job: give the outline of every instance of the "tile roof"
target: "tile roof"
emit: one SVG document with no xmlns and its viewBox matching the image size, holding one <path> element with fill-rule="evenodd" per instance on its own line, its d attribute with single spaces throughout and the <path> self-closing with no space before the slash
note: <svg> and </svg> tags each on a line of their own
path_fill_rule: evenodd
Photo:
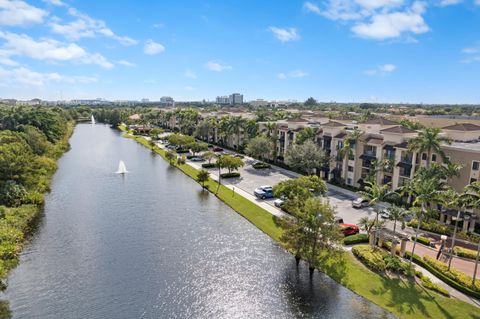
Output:
<svg viewBox="0 0 480 319">
<path fill-rule="evenodd" d="M 415 133 L 417 131 L 398 125 L 400 126 L 396 126 L 389 128 L 381 130 L 380 132 L 384 133 L 384 132 L 388 133 L 392 133 L 403 134 Z"/>
<path fill-rule="evenodd" d="M 346 125 L 339 122 L 334 121 L 330 121 L 326 123 L 321 126 L 328 127 L 346 127 Z"/>
<path fill-rule="evenodd" d="M 379 145 L 383 144 L 383 139 L 377 138 L 375 138 L 371 137 L 373 138 L 368 138 L 366 141 L 367 145 L 368 143 L 371 144 L 375 144 Z"/>
<path fill-rule="evenodd" d="M 408 147 L 408 142 L 403 142 L 399 144 L 394 145 L 396 146 L 394 147 L 399 148 L 407 149 Z"/>
<path fill-rule="evenodd" d="M 375 124 L 384 126 L 385 125 L 398 125 L 398 123 L 387 119 L 382 117 L 378 117 L 373 119 L 372 119 L 365 122 L 362 124 Z"/>
<path fill-rule="evenodd" d="M 480 131 L 480 126 L 475 124 L 469 123 L 460 123 L 452 125 L 448 126 L 442 128 L 446 130 L 467 131 Z"/>
<path fill-rule="evenodd" d="M 343 132 L 340 133 L 333 137 L 336 138 L 342 139 L 347 136 L 347 134 Z"/>
</svg>

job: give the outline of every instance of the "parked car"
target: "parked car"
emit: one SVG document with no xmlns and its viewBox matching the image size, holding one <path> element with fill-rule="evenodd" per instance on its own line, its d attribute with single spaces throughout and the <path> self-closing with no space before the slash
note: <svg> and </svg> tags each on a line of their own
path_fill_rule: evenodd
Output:
<svg viewBox="0 0 480 319">
<path fill-rule="evenodd" d="M 359 233 L 359 228 L 357 225 L 353 224 L 342 224 L 344 223 L 340 224 L 341 231 L 345 237 L 348 236 L 354 235 Z"/>
<path fill-rule="evenodd" d="M 189 159 L 193 162 L 201 162 L 205 161 L 203 158 L 199 157 L 193 157 Z"/>
<path fill-rule="evenodd" d="M 361 208 L 368 207 L 370 205 L 370 201 L 368 199 L 362 198 L 361 197 L 352 201 L 352 207 L 355 208 Z"/>
<path fill-rule="evenodd" d="M 343 218 L 339 217 L 340 216 L 335 216 L 335 222 L 339 224 L 344 224 L 344 222 Z"/>
<path fill-rule="evenodd" d="M 282 208 L 283 204 L 284 206 L 285 201 L 285 197 L 282 196 L 281 198 L 278 198 L 273 201 L 275 202 L 273 202 L 276 207 Z"/>
<path fill-rule="evenodd" d="M 266 185 L 258 187 L 254 191 L 254 195 L 258 198 L 262 199 L 273 198 L 273 190 L 272 186 Z"/>
<path fill-rule="evenodd" d="M 216 152 L 223 152 L 224 151 L 223 148 L 219 147 L 213 147 L 213 151 Z"/>
</svg>

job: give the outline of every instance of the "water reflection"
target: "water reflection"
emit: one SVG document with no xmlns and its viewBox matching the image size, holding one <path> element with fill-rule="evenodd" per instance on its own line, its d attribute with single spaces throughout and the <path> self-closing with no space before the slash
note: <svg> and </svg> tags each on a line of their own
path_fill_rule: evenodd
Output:
<svg viewBox="0 0 480 319">
<path fill-rule="evenodd" d="M 375 318 L 389 315 L 317 271 L 311 279 L 306 265 L 296 266 L 294 258 L 271 239 L 208 192 L 202 191 L 200 185 L 132 140 L 120 138 L 120 134 L 104 126 L 78 125 L 71 140 L 72 148 L 60 161 L 51 194 L 47 195 L 44 219 L 35 237 L 22 253 L 20 265 L 10 275 L 6 298 L 10 303 L 14 318 L 305 318 Z M 112 172 L 112 163 L 117 163 L 122 158 L 128 165 L 130 173 L 121 178 Z M 334 265 L 341 271 L 341 265 Z"/>
</svg>

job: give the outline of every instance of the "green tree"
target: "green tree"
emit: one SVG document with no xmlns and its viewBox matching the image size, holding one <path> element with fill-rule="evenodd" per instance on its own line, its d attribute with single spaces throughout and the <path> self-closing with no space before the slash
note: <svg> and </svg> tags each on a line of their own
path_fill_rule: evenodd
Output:
<svg viewBox="0 0 480 319">
<path fill-rule="evenodd" d="M 164 132 L 164 130 L 160 128 L 153 128 L 150 132 L 150 137 L 153 139 L 158 139 L 158 136 Z"/>
<path fill-rule="evenodd" d="M 209 179 L 210 173 L 206 170 L 203 169 L 199 171 L 197 175 L 197 181 L 201 184 L 203 189 L 205 189 L 205 184 Z"/>
<path fill-rule="evenodd" d="M 355 150 L 358 141 L 361 137 L 363 134 L 363 132 L 356 128 L 354 130 L 349 133 L 343 142 L 342 147 L 339 151 L 340 155 L 343 159 L 343 178 L 344 182 L 346 182 L 348 169 L 347 170 L 348 164 L 348 158 L 352 156 Z"/>
<path fill-rule="evenodd" d="M 167 151 L 165 154 L 165 158 L 168 160 L 171 165 L 173 165 L 175 161 L 176 157 L 175 153 L 172 151 Z"/>
<path fill-rule="evenodd" d="M 266 135 L 271 141 L 271 157 L 274 163 L 277 159 L 277 153 L 278 133 L 278 128 L 276 123 L 274 122 L 267 122 L 265 125 Z"/>
<path fill-rule="evenodd" d="M 264 136 L 257 136 L 257 137 L 250 139 L 245 149 L 245 153 L 250 156 L 254 157 L 259 158 L 262 160 L 271 152 L 271 140 Z"/>
<path fill-rule="evenodd" d="M 310 127 L 305 127 L 307 128 L 304 128 L 299 132 L 298 133 L 295 140 L 295 143 L 300 144 L 302 144 L 307 141 L 314 141 L 316 134 L 315 130 L 314 129 Z"/>
<path fill-rule="evenodd" d="M 211 151 L 208 151 L 203 154 L 203 158 L 208 161 L 209 165 L 210 164 L 212 159 L 216 157 L 216 156 L 215 152 Z"/>
<path fill-rule="evenodd" d="M 19 128 L 24 134 L 24 138 L 30 147 L 33 153 L 37 155 L 43 155 L 51 149 L 52 145 L 48 140 L 44 133 L 36 127 L 31 125 L 23 125 Z"/>
<path fill-rule="evenodd" d="M 0 204 L 5 205 L 11 207 L 16 207 L 21 205 L 25 199 L 27 194 L 26 189 L 22 186 L 13 181 L 9 180 L 4 183 L 0 188 Z"/>
<path fill-rule="evenodd" d="M 381 208 L 377 205 L 382 202 L 386 202 L 394 199 L 398 197 L 398 193 L 390 191 L 392 185 L 388 184 L 381 185 L 375 182 L 366 182 L 366 185 L 363 191 L 360 191 L 359 194 L 364 198 L 369 200 L 371 205 L 375 207 L 376 215 L 375 219 L 375 223 L 377 226 L 377 232 L 375 232 L 375 238 L 374 245 L 376 244 L 376 240 L 378 236 L 378 227 L 379 221 L 378 217 Z"/>
<path fill-rule="evenodd" d="M 404 226 L 404 222 L 406 215 L 406 211 L 403 209 L 395 205 L 392 205 L 386 212 L 386 219 L 394 222 L 394 226 L 393 230 L 394 234 L 396 233 L 396 229 L 397 223 L 399 220 Z"/>
<path fill-rule="evenodd" d="M 285 163 L 289 166 L 297 170 L 306 172 L 313 175 L 315 168 L 319 167 L 319 163 L 324 159 L 324 153 L 313 141 L 307 141 L 303 144 L 299 145 L 292 145 L 287 151 L 285 155 Z"/>
<path fill-rule="evenodd" d="M 442 144 L 449 144 L 451 143 L 449 139 L 445 138 L 440 135 L 441 131 L 439 128 L 425 128 L 419 132 L 419 136 L 410 140 L 408 146 L 409 151 L 414 151 L 418 153 L 427 153 L 427 158 L 426 167 L 429 168 L 431 163 L 431 158 L 433 153 L 436 153 L 440 155 L 444 163 L 449 162 L 442 148 Z"/>
<path fill-rule="evenodd" d="M 208 145 L 207 143 L 199 142 L 192 142 L 194 143 L 187 144 L 187 146 L 191 151 L 193 154 L 194 155 L 197 153 L 208 150 Z"/>
<path fill-rule="evenodd" d="M 273 187 L 273 192 L 276 197 L 281 197 L 285 198 L 285 202 L 284 206 L 285 210 L 297 216 L 301 210 L 302 210 L 307 199 L 317 196 L 325 195 L 327 191 L 327 187 L 325 182 L 317 176 L 313 175 L 311 176 L 302 176 L 298 178 L 286 180 L 279 183 Z"/>
<path fill-rule="evenodd" d="M 230 174 L 233 170 L 238 170 L 239 168 L 244 166 L 244 163 L 240 158 L 228 155 L 224 156 L 222 156 L 217 160 L 217 164 L 219 168 L 219 169 L 224 168 L 226 168 Z"/>
<path fill-rule="evenodd" d="M 317 105 L 317 101 L 312 97 L 309 97 L 304 103 L 305 106 L 313 106 Z"/>
</svg>

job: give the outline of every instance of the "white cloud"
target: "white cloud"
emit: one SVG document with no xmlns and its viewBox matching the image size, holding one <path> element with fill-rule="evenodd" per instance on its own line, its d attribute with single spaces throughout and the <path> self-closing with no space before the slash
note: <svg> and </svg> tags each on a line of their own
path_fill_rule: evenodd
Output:
<svg viewBox="0 0 480 319">
<path fill-rule="evenodd" d="M 470 47 L 466 48 L 465 48 L 461 51 L 466 57 L 460 61 L 463 63 L 467 63 L 480 62 L 480 46 L 479 48 L 475 47 Z"/>
<path fill-rule="evenodd" d="M 196 73 L 189 69 L 188 68 L 185 72 L 185 76 L 188 78 L 193 79 L 197 79 L 197 77 Z"/>
<path fill-rule="evenodd" d="M 307 11 L 317 14 L 321 15 L 321 11 L 319 7 L 315 4 L 307 1 L 308 2 L 305 2 L 303 6 Z"/>
<path fill-rule="evenodd" d="M 227 70 L 231 70 L 232 68 L 231 66 L 221 63 L 223 62 L 213 61 L 208 61 L 205 65 L 206 68 L 212 71 L 219 72 L 221 72 Z"/>
<path fill-rule="evenodd" d="M 45 10 L 32 6 L 27 3 L 23 1 L 17 0 L 10 1 L 6 0 L 0 0 L 0 25 L 13 26 L 23 26 L 33 24 L 37 24 L 42 23 L 44 19 L 48 14 Z"/>
<path fill-rule="evenodd" d="M 188 91 L 192 91 L 196 90 L 194 87 L 190 86 L 186 86 L 185 85 L 184 90 Z"/>
<path fill-rule="evenodd" d="M 66 6 L 66 5 L 63 1 L 59 0 L 43 0 L 43 2 L 44 2 L 51 5 L 56 6 Z"/>
<path fill-rule="evenodd" d="M 164 23 L 156 23 L 152 25 L 154 26 L 152 27 L 157 28 L 163 28 L 165 26 Z"/>
<path fill-rule="evenodd" d="M 282 42 L 287 42 L 300 39 L 300 37 L 296 29 L 294 28 L 279 28 L 271 26 L 270 25 L 269 29 L 274 35 L 276 38 Z"/>
<path fill-rule="evenodd" d="M 404 0 L 355 0 L 355 2 L 364 8 L 368 10 L 379 9 L 377 8 L 396 7 L 402 5 L 404 2 Z"/>
<path fill-rule="evenodd" d="M 351 31 L 356 35 L 363 38 L 377 40 L 395 39 L 399 38 L 409 43 L 417 41 L 413 40 L 412 34 L 422 34 L 431 31 L 423 17 L 426 11 L 426 2 L 419 0 L 410 1 L 402 0 L 327 0 L 322 7 L 306 1 L 303 6 L 309 11 L 335 21 L 339 20 L 346 24 L 354 23 L 350 27 Z M 458 2 L 463 0 L 436 0 L 446 2 Z"/>
<path fill-rule="evenodd" d="M 386 75 L 386 74 L 394 72 L 396 70 L 396 66 L 393 64 L 385 64 L 381 65 L 378 65 L 376 68 L 367 70 L 364 72 L 365 74 L 370 76 L 381 75 Z"/>
<path fill-rule="evenodd" d="M 129 37 L 116 35 L 112 30 L 108 28 L 105 22 L 101 20 L 94 19 L 87 15 L 80 12 L 74 8 L 69 7 L 68 14 L 78 19 L 66 24 L 61 24 L 61 20 L 59 18 L 55 18 L 48 24 L 51 28 L 52 32 L 62 35 L 71 40 L 77 40 L 81 38 L 93 38 L 99 34 L 117 41 L 123 45 L 134 45 L 138 43 L 137 41 Z"/>
<path fill-rule="evenodd" d="M 84 84 L 92 83 L 98 81 L 98 78 L 94 77 L 80 76 L 69 76 L 61 75 L 55 72 L 51 73 L 44 73 L 36 72 L 24 67 L 21 67 L 7 70 L 1 67 L 0 68 L 0 84 L 4 86 L 10 86 L 13 84 L 18 84 L 24 86 L 43 86 L 52 83 Z"/>
<path fill-rule="evenodd" d="M 126 60 L 121 60 L 117 62 L 118 64 L 130 67 L 134 67 L 137 65 L 133 63 Z"/>
<path fill-rule="evenodd" d="M 424 12 L 424 5 L 418 2 L 413 4 L 412 8 L 404 12 L 397 12 L 374 15 L 368 23 L 360 23 L 352 27 L 352 31 L 357 35 L 364 38 L 380 40 L 395 38 L 399 37 L 404 33 L 408 33 L 421 34 L 429 31 L 430 30 L 428 26 L 425 22 L 422 16 Z"/>
<path fill-rule="evenodd" d="M 444 7 L 452 5 L 455 5 L 460 3 L 464 0 L 440 0 L 438 4 L 439 6 Z"/>
<path fill-rule="evenodd" d="M 277 74 L 277 78 L 281 80 L 284 80 L 288 78 L 301 78 L 307 76 L 308 74 L 307 72 L 300 70 L 295 70 L 288 73 L 279 73 Z"/>
<path fill-rule="evenodd" d="M 155 55 L 161 53 L 165 51 L 165 47 L 159 43 L 154 42 L 154 41 L 150 39 L 148 40 L 147 40 L 145 45 L 144 48 L 144 53 L 150 55 Z"/>
<path fill-rule="evenodd" d="M 36 60 L 57 61 L 69 61 L 87 64 L 95 64 L 105 68 L 112 68 L 113 64 L 107 60 L 104 56 L 98 53 L 89 53 L 75 43 L 63 43 L 52 39 L 44 38 L 38 41 L 35 40 L 24 34 L 18 34 L 0 31 L 0 38 L 5 40 L 2 50 L 9 56 L 25 56 Z"/>
</svg>

